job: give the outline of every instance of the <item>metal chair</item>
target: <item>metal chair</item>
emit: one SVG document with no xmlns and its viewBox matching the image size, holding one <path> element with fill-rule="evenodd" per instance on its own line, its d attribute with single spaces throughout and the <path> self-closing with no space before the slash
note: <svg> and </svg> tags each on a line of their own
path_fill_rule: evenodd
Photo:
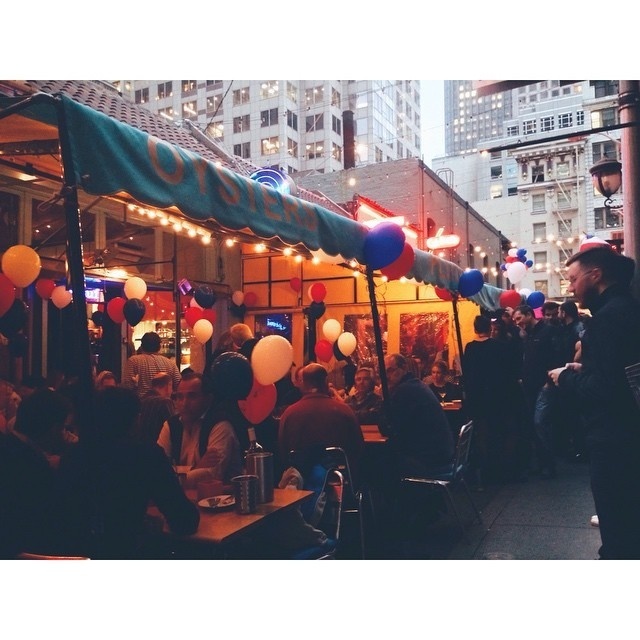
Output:
<svg viewBox="0 0 640 640">
<path fill-rule="evenodd" d="M 363 510 L 363 492 L 354 485 L 347 455 L 345 451 L 340 447 L 326 447 L 324 461 L 325 466 L 333 465 L 343 474 L 344 478 L 343 514 L 357 516 L 360 553 L 361 558 L 365 560 L 365 532 Z"/>
<path fill-rule="evenodd" d="M 454 499 L 452 489 L 458 486 L 462 486 L 480 524 L 484 524 L 480 511 L 476 505 L 464 477 L 467 470 L 473 429 L 473 421 L 471 420 L 462 426 L 459 433 L 453 462 L 447 467 L 442 467 L 423 477 L 408 477 L 402 478 L 402 482 L 407 484 L 432 486 L 443 488 L 454 512 L 463 535 L 468 540 L 467 532 Z"/>
<path fill-rule="evenodd" d="M 324 502 L 321 515 L 314 526 L 324 532 L 328 539 L 325 544 L 315 546 L 302 549 L 293 554 L 290 559 L 299 560 L 305 560 L 309 559 L 318 560 L 335 559 L 340 539 L 341 529 L 341 519 L 343 506 L 344 486 L 344 476 L 337 468 L 326 469 L 325 481 L 322 489 Z"/>
</svg>

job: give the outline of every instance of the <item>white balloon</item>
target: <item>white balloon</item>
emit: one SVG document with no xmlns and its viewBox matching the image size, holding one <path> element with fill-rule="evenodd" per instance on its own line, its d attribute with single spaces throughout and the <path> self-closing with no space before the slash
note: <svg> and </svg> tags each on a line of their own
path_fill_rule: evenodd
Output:
<svg viewBox="0 0 640 640">
<path fill-rule="evenodd" d="M 508 256 L 513 257 L 517 257 L 518 248 L 510 248 L 508 252 Z"/>
<path fill-rule="evenodd" d="M 268 385 L 276 382 L 289 373 L 293 360 L 293 347 L 284 337 L 277 335 L 270 335 L 262 338 L 255 345 L 251 354 L 251 366 L 256 380 L 262 385 Z"/>
<path fill-rule="evenodd" d="M 244 292 L 237 290 L 239 291 L 235 291 L 232 295 L 232 301 L 235 305 L 240 306 L 243 304 L 244 300 Z"/>
<path fill-rule="evenodd" d="M 71 303 L 72 299 L 72 293 L 66 289 L 64 285 L 59 285 L 54 288 L 51 295 L 50 299 L 57 308 L 61 309 L 67 306 Z"/>
<path fill-rule="evenodd" d="M 199 343 L 204 344 L 210 339 L 213 334 L 213 326 L 210 321 L 204 318 L 201 318 L 195 322 L 192 330 L 195 337 Z"/>
<path fill-rule="evenodd" d="M 130 278 L 125 282 L 124 289 L 125 296 L 129 299 L 137 299 L 142 300 L 147 292 L 147 286 L 145 281 L 139 277 L 135 276 Z"/>
<path fill-rule="evenodd" d="M 527 269 L 524 263 L 518 262 L 515 262 L 507 264 L 506 269 L 507 276 L 512 283 L 516 284 L 522 280 L 526 274 Z"/>
<path fill-rule="evenodd" d="M 345 356 L 350 356 L 354 351 L 356 347 L 357 343 L 355 336 L 349 332 L 344 332 L 338 337 L 337 344 L 339 351 Z"/>
<path fill-rule="evenodd" d="M 327 319 L 324 323 L 322 328 L 324 337 L 330 342 L 335 342 L 338 338 L 342 332 L 342 328 L 340 324 L 337 320 L 333 319 Z"/>
<path fill-rule="evenodd" d="M 533 292 L 530 289 L 526 288 L 521 288 L 523 289 L 519 289 L 518 292 L 519 293 L 526 298 L 527 297 Z"/>
</svg>

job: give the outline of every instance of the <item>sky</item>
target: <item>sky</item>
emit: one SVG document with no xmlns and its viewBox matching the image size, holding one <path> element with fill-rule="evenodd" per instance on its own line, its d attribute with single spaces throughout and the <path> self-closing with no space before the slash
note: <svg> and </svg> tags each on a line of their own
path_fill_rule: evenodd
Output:
<svg viewBox="0 0 640 640">
<path fill-rule="evenodd" d="M 423 160 L 431 168 L 431 158 L 444 155 L 445 148 L 444 135 L 444 80 L 421 80 L 421 117 L 422 133 L 421 137 Z"/>
</svg>

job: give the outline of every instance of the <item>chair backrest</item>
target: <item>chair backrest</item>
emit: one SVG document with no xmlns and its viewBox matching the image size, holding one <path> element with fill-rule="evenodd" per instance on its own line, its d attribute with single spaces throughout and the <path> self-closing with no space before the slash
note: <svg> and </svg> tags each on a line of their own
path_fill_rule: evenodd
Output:
<svg viewBox="0 0 640 640">
<path fill-rule="evenodd" d="M 328 468 L 336 468 L 342 473 L 343 477 L 345 491 L 350 499 L 355 499 L 357 489 L 353 483 L 351 471 L 347 454 L 341 447 L 332 447 L 325 448 L 323 460 L 324 466 Z"/>
<path fill-rule="evenodd" d="M 326 501 L 322 515 L 317 525 L 326 535 L 337 543 L 340 538 L 341 519 L 343 507 L 343 499 L 345 486 L 344 481 L 344 475 L 336 468 L 328 470 L 326 490 Z"/>
<path fill-rule="evenodd" d="M 470 451 L 472 434 L 473 434 L 473 421 L 471 420 L 461 426 L 459 432 L 454 461 L 454 474 L 457 475 L 463 472 L 468 463 Z"/>
</svg>

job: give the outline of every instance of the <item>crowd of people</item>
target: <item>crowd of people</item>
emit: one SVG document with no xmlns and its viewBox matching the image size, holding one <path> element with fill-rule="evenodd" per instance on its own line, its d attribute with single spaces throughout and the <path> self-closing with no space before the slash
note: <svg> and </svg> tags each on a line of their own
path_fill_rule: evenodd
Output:
<svg viewBox="0 0 640 640">
<path fill-rule="evenodd" d="M 451 464 L 460 427 L 468 419 L 474 423 L 469 482 L 481 491 L 487 483 L 523 482 L 531 472 L 554 478 L 557 458 L 590 462 L 592 485 L 602 539 L 601 558 L 638 558 L 635 533 L 640 515 L 640 482 L 637 478 L 640 411 L 625 377 L 625 368 L 640 361 L 640 336 L 634 326 L 640 306 L 628 292 L 635 264 L 609 248 L 599 247 L 577 252 L 567 263 L 570 288 L 577 301 L 545 302 L 539 311 L 525 304 L 478 315 L 473 320 L 474 339 L 468 342 L 460 359 L 462 376 L 452 381 L 448 362 L 436 358 L 424 380 L 411 355 L 387 353 L 383 365 L 388 394 L 383 398 L 380 372 L 372 362 L 358 362 L 345 388 L 337 389 L 330 383 L 326 367 L 314 361 L 295 367 L 276 384 L 277 398 L 273 412 L 259 425 L 250 424 L 234 402 L 215 393 L 208 371 L 178 370 L 174 362 L 158 354 L 159 338 L 153 331 L 142 337 L 140 353 L 130 356 L 120 384 L 113 372 L 103 371 L 96 377 L 92 421 L 77 424 L 72 383 L 57 387 L 44 380 L 25 380 L 19 390 L 0 380 L 0 485 L 7 488 L 0 503 L 0 556 L 11 557 L 24 550 L 102 557 L 140 557 L 145 530 L 147 504 L 155 503 L 175 533 L 192 533 L 198 527 L 198 510 L 183 492 L 203 481 L 219 480 L 226 484 L 243 471 L 243 452 L 248 446 L 247 427 L 251 427 L 274 457 L 275 479 L 299 478 L 299 470 L 292 474 L 292 452 L 312 458 L 327 447 L 340 447 L 346 452 L 354 483 L 379 491 L 384 519 L 404 529 L 423 516 L 430 522 L 445 506 L 436 500 L 416 500 L 400 486 L 403 477 L 428 475 Z M 248 326 L 239 322 L 221 336 L 213 356 L 232 351 L 249 358 L 257 340 Z M 366 452 L 361 425 L 377 424 L 388 445 L 373 458 Z M 175 471 L 180 466 L 189 469 L 181 483 Z M 444 405 L 458 402 L 458 412 L 445 412 Z M 295 528 L 286 518 L 280 526 Z"/>
</svg>

